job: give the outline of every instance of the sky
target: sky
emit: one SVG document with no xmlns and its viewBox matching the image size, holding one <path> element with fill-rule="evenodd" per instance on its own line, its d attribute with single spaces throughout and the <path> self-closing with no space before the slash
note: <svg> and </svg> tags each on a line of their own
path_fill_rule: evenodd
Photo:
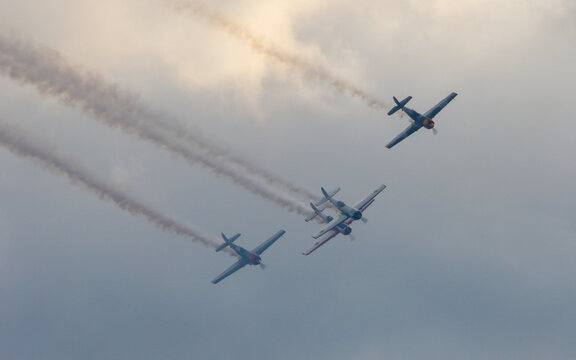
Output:
<svg viewBox="0 0 576 360">
<path fill-rule="evenodd" d="M 567 0 L 452 1 L 222 0 L 203 4 L 190 0 L 0 1 L 0 240 L 0 359 L 283 359 L 306 358 L 343 360 L 402 359 L 574 359 L 576 355 L 576 264 L 576 170 L 573 111 L 576 46 L 576 5 Z M 312 246 L 319 224 L 304 222 L 303 209 L 320 187 L 342 188 L 337 197 L 351 204 L 382 184 L 388 185 L 365 214 L 369 222 L 353 224 L 354 240 L 340 235 L 308 257 L 300 254 Z M 234 257 L 213 251 L 220 234 L 243 233 L 236 243 L 252 249 L 281 228 L 288 232 L 262 255 L 266 270 L 248 266 L 215 286 L 210 281 L 234 262 Z M 424 128 L 390 150 L 384 146 L 409 124 L 407 117 L 385 115 L 395 97 L 413 96 L 409 106 L 422 113 L 453 91 L 459 94 L 436 118 L 437 136 Z M 18 146 L 20 153 L 5 144 L 8 138 Z"/>
</svg>

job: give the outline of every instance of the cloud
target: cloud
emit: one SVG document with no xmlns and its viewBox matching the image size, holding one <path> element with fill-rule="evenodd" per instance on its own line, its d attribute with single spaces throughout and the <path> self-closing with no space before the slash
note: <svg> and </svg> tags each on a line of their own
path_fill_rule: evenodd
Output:
<svg viewBox="0 0 576 360">
<path fill-rule="evenodd" d="M 0 317 L 0 353 L 7 358 L 159 358 L 232 358 L 248 354 L 270 354 L 281 359 L 421 358 L 470 359 L 533 357 L 564 360 L 575 358 L 574 277 L 574 168 L 570 154 L 575 153 L 573 112 L 574 76 L 574 14 L 571 2 L 491 1 L 329 1 L 307 10 L 299 3 L 238 0 L 221 1 L 213 6 L 274 41 L 293 38 L 296 54 L 322 62 L 328 69 L 383 98 L 413 94 L 413 108 L 424 111 L 454 89 L 461 95 L 438 116 L 439 136 L 419 132 L 391 152 L 383 146 L 407 124 L 312 81 L 303 81 L 212 27 L 175 14 L 158 2 L 122 2 L 131 12 L 109 19 L 122 20 L 142 35 L 110 34 L 108 45 L 85 46 L 99 28 L 82 24 L 96 4 L 78 3 L 68 9 L 82 9 L 77 20 L 64 16 L 66 2 L 37 0 L 36 24 L 21 9 L 35 4 L 4 2 L 1 24 L 38 43 L 42 43 L 142 94 L 142 101 L 179 115 L 256 163 L 284 173 L 312 188 L 342 186 L 342 201 L 353 202 L 378 183 L 388 184 L 387 193 L 368 210 L 369 223 L 355 226 L 356 242 L 337 237 L 312 258 L 299 255 L 313 243 L 314 226 L 215 177 L 165 156 L 163 152 L 103 127 L 95 140 L 89 124 L 70 125 L 80 114 L 45 100 L 9 81 L 1 81 L 3 112 L 34 125 L 42 122 L 42 137 L 59 140 L 63 148 L 76 149 L 61 132 L 71 133 L 77 142 L 94 141 L 94 151 L 74 154 L 106 173 L 105 155 L 129 163 L 134 156 L 145 165 L 147 173 L 130 177 L 131 185 L 155 197 L 174 213 L 216 231 L 244 233 L 241 246 L 253 246 L 278 228 L 287 228 L 286 237 L 265 254 L 266 272 L 248 268 L 222 287 L 215 287 L 208 281 L 230 265 L 230 259 L 207 250 L 195 252 L 187 241 L 158 241 L 170 238 L 137 219 L 118 213 L 69 186 L 4 153 L 0 182 L 0 206 L 8 231 L 4 254 Z M 255 122 L 252 115 L 256 108 L 268 122 Z M 122 44 L 125 38 L 141 41 L 141 45 Z M 240 92 L 261 89 L 244 97 Z M 62 225 L 74 221 L 77 227 Z"/>
</svg>

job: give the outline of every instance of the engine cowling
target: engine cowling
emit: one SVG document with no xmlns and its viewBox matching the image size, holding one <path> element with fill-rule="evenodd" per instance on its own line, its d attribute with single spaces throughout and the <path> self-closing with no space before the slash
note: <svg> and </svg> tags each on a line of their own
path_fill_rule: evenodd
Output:
<svg viewBox="0 0 576 360">
<path fill-rule="evenodd" d="M 433 120 L 429 118 L 426 118 L 423 122 L 423 126 L 428 129 L 430 129 L 434 128 L 435 124 Z"/>
<path fill-rule="evenodd" d="M 344 235 L 349 235 L 352 231 L 351 227 L 350 227 L 346 225 L 344 225 L 343 228 L 340 229 L 340 233 Z"/>
<path fill-rule="evenodd" d="M 253 265 L 257 265 L 261 263 L 261 258 L 258 254 L 252 253 L 250 255 L 249 253 L 248 259 L 249 263 Z"/>
<path fill-rule="evenodd" d="M 344 202 L 340 201 L 337 201 L 336 204 L 340 211 L 348 216 L 354 220 L 358 220 L 362 218 L 362 212 L 354 208 L 347 206 Z"/>
</svg>

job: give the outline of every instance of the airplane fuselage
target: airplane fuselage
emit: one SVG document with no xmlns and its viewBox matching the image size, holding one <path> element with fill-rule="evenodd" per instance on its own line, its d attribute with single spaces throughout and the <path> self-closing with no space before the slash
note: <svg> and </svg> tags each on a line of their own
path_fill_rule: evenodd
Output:
<svg viewBox="0 0 576 360">
<path fill-rule="evenodd" d="M 345 222 L 338 224 L 335 228 L 338 232 L 344 235 L 349 235 L 352 231 L 351 227 L 346 224 Z M 324 222 L 326 223 L 330 223 L 333 219 L 333 217 L 331 216 L 327 216 L 320 213 Z"/>
<path fill-rule="evenodd" d="M 251 265 L 259 265 L 261 262 L 262 261 L 260 256 L 259 255 L 254 253 L 250 253 L 248 256 L 248 263 Z"/>
<path fill-rule="evenodd" d="M 362 212 L 354 208 L 347 206 L 344 202 L 340 201 L 336 201 L 335 204 L 339 211 L 343 214 L 348 216 L 354 220 L 360 220 L 362 217 Z"/>
<path fill-rule="evenodd" d="M 261 263 L 261 258 L 258 254 L 254 253 L 251 252 L 240 246 L 233 244 L 229 244 L 230 247 L 242 258 L 246 259 L 248 263 L 249 264 L 253 265 L 257 265 Z"/>
<path fill-rule="evenodd" d="M 406 107 L 401 108 L 415 123 L 420 124 L 424 127 L 428 129 L 432 129 L 435 125 L 434 121 L 430 118 L 426 117 L 414 110 Z"/>
<path fill-rule="evenodd" d="M 344 235 L 349 235 L 352 231 L 352 229 L 345 223 L 339 223 L 335 228 L 338 232 Z M 316 211 L 317 215 L 320 216 L 323 221 L 328 224 L 329 223 L 334 219 L 332 216 L 328 216 L 319 211 Z"/>
</svg>

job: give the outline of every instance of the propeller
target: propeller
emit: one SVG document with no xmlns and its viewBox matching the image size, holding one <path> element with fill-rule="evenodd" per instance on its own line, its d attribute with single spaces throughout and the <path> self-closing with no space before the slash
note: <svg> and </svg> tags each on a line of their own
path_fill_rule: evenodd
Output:
<svg viewBox="0 0 576 360">
<path fill-rule="evenodd" d="M 350 239 L 350 241 L 355 241 L 356 239 L 354 235 L 349 235 Z"/>
<path fill-rule="evenodd" d="M 363 216 L 360 220 L 364 223 L 367 223 L 368 221 L 368 219 L 364 217 Z"/>
<path fill-rule="evenodd" d="M 436 135 L 438 134 L 438 130 L 436 128 L 432 128 L 433 134 Z"/>
<path fill-rule="evenodd" d="M 266 269 L 266 265 L 262 263 L 259 264 L 261 269 L 264 270 Z"/>
</svg>

